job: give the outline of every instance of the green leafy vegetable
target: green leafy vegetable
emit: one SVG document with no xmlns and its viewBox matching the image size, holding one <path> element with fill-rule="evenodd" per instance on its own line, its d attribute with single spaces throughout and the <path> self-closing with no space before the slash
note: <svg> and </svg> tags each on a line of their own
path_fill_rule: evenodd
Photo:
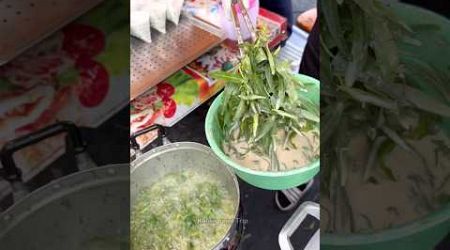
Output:
<svg viewBox="0 0 450 250">
<path fill-rule="evenodd" d="M 192 105 L 198 97 L 199 93 L 199 88 L 197 82 L 194 80 L 190 80 L 176 87 L 176 89 L 175 93 L 172 98 L 176 101 L 177 104 L 184 104 L 188 106 Z"/>
<path fill-rule="evenodd" d="M 321 175 L 325 177 L 321 185 L 321 193 L 330 200 L 333 207 L 328 210 L 345 218 L 353 218 L 351 204 L 342 198 L 342 194 L 337 191 L 340 184 L 345 184 L 346 176 L 361 172 L 362 181 L 379 184 L 380 178 L 375 174 L 381 172 L 390 181 L 398 181 L 390 167 L 386 165 L 385 159 L 394 147 L 400 147 L 419 159 L 429 171 L 423 156 L 412 146 L 411 140 L 416 140 L 430 134 L 435 126 L 450 115 L 450 75 L 447 70 L 436 68 L 429 62 L 405 49 L 421 50 L 427 40 L 416 40 L 415 31 L 427 29 L 427 37 L 440 36 L 441 28 L 433 24 L 417 23 L 410 28 L 395 13 L 393 8 L 379 0 L 347 0 L 343 1 L 321 1 L 322 7 L 320 11 L 321 78 L 323 82 L 321 93 L 321 115 L 324 134 L 321 141 L 323 156 L 321 162 L 322 166 Z M 357 169 L 344 160 L 350 157 L 348 149 L 350 140 L 363 132 L 371 146 L 365 157 L 366 161 L 363 169 Z M 355 228 L 345 224 L 344 230 L 331 223 L 327 230 L 338 230 L 355 232 Z M 438 155 L 444 155 L 440 150 L 445 147 L 441 145 Z"/>
<path fill-rule="evenodd" d="M 101 54 L 95 58 L 104 65 L 112 76 L 121 76 L 129 71 L 129 58 L 130 54 L 129 50 L 125 49 L 129 45 L 130 41 L 129 34 L 130 34 L 129 27 L 128 26 L 118 29 L 107 35 L 106 40 L 106 46 L 104 50 Z"/>
<path fill-rule="evenodd" d="M 290 134 L 296 133 L 301 134 L 312 130 L 318 137 L 319 111 L 319 105 L 313 103 L 300 95 L 301 90 L 307 92 L 303 83 L 291 74 L 289 64 L 285 62 L 280 62 L 275 59 L 278 52 L 272 53 L 268 47 L 268 35 L 264 29 L 259 32 L 258 40 L 254 43 L 247 43 L 243 45 L 245 55 L 238 66 L 230 72 L 217 71 L 209 74 L 214 78 L 226 81 L 223 97 L 223 104 L 220 111 L 219 121 L 225 135 L 226 142 L 236 139 L 235 135 L 248 141 L 252 149 L 270 158 L 272 170 L 280 170 L 280 165 L 275 152 L 276 141 L 274 136 L 278 131 L 283 130 Z M 293 146 L 286 142 L 288 148 Z"/>
<path fill-rule="evenodd" d="M 196 81 L 194 80 L 187 74 L 183 71 L 178 71 L 167 79 L 168 80 L 164 80 L 169 83 L 174 87 L 176 91 L 172 98 L 176 101 L 177 104 L 184 104 L 188 106 L 192 105 L 197 99 L 199 94 L 199 87 Z"/>
<path fill-rule="evenodd" d="M 77 84 L 79 83 L 80 75 L 80 73 L 74 68 L 70 68 L 66 70 L 58 75 L 57 78 L 58 84 L 61 86 L 65 86 Z"/>
</svg>

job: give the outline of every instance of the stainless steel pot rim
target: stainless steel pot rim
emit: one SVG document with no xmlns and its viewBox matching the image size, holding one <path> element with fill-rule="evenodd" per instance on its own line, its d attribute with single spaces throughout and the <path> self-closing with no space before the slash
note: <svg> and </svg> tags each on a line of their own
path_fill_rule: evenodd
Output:
<svg viewBox="0 0 450 250">
<path fill-rule="evenodd" d="M 128 168 L 128 164 L 112 164 L 76 172 L 52 181 L 49 183 L 35 190 L 14 204 L 2 213 L 0 217 L 0 238 L 18 223 L 34 212 L 53 201 L 61 198 L 75 192 L 88 188 L 100 186 L 109 183 L 129 181 Z"/>
<path fill-rule="evenodd" d="M 130 169 L 130 173 L 132 173 L 146 162 L 151 159 L 165 153 L 182 149 L 192 149 L 207 153 L 211 156 L 215 158 L 219 162 L 221 162 L 225 170 L 230 176 L 232 178 L 235 185 L 237 189 L 237 194 L 240 198 L 240 193 L 239 186 L 236 175 L 234 173 L 231 169 L 214 154 L 210 147 L 204 145 L 199 143 L 191 142 L 176 142 L 178 143 L 173 143 L 157 147 L 145 153 L 140 156 L 131 164 Z"/>
<path fill-rule="evenodd" d="M 221 247 L 229 238 L 233 231 L 236 226 L 239 211 L 240 201 L 240 191 L 239 186 L 236 175 L 234 173 L 228 166 L 215 155 L 211 148 L 205 145 L 199 143 L 191 142 L 176 142 L 157 147 L 141 155 L 134 161 L 132 163 L 130 167 L 130 173 L 132 173 L 144 165 L 147 161 L 166 153 L 182 149 L 187 149 L 196 150 L 203 153 L 206 153 L 222 164 L 225 173 L 231 177 L 234 183 L 235 189 L 237 193 L 237 201 L 236 205 L 234 209 L 235 210 L 234 221 L 230 223 L 230 227 L 227 232 L 224 236 L 212 249 L 221 249 Z"/>
<path fill-rule="evenodd" d="M 181 149 L 193 149 L 208 153 L 210 156 L 214 157 L 217 161 L 222 163 L 226 172 L 231 176 L 237 188 L 238 194 L 240 196 L 239 186 L 236 175 L 234 173 L 229 167 L 214 154 L 211 148 L 202 144 L 193 142 L 179 142 L 175 143 L 172 143 L 155 148 L 139 156 L 136 160 L 131 163 L 130 169 L 130 173 L 132 173 L 146 162 L 152 158 L 159 156 L 162 154 L 173 151 Z"/>
</svg>

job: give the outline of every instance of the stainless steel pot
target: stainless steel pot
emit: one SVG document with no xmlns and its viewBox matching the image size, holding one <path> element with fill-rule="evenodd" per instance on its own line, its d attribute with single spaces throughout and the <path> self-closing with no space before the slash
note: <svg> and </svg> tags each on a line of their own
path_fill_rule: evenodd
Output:
<svg viewBox="0 0 450 250">
<path fill-rule="evenodd" d="M 0 215 L 0 245 L 2 249 L 22 249 L 31 250 L 35 249 L 58 250 L 65 249 L 69 250 L 88 249 L 128 249 L 129 225 L 129 165 L 111 165 L 97 168 L 84 152 L 84 146 L 77 128 L 71 123 L 62 123 L 47 128 L 34 134 L 16 140 L 6 145 L 2 151 L 2 163 L 5 171 L 4 178 L 12 183 L 16 203 Z M 20 170 L 15 166 L 12 154 L 19 149 L 47 138 L 63 132 L 68 134 L 70 148 L 77 153 L 76 159 L 80 168 L 85 170 L 57 179 L 29 194 L 21 180 Z"/>
<path fill-rule="evenodd" d="M 128 165 L 112 165 L 83 171 L 58 179 L 30 194 L 3 213 L 0 219 L 0 244 L 2 249 L 50 250 L 109 249 L 128 249 L 129 205 L 129 169 Z"/>
<path fill-rule="evenodd" d="M 236 176 L 230 171 L 228 167 L 221 162 L 208 147 L 201 144 L 190 142 L 180 142 L 163 145 L 140 155 L 131 165 L 131 207 L 134 204 L 136 197 L 140 190 L 153 184 L 163 176 L 167 174 L 177 172 L 184 169 L 191 169 L 203 173 L 207 173 L 218 178 L 223 183 L 223 187 L 230 193 L 234 202 L 234 220 L 230 221 L 228 233 L 215 245 L 214 250 L 223 249 L 229 249 L 231 239 L 235 236 L 237 229 L 239 205 L 239 187 Z M 231 218 L 223 218 L 226 219 L 233 219 Z"/>
</svg>

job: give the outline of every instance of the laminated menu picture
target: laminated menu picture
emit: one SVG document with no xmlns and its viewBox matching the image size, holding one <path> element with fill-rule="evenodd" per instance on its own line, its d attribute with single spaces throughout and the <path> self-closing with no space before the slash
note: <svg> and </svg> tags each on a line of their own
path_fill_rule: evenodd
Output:
<svg viewBox="0 0 450 250">
<path fill-rule="evenodd" d="M 209 77 L 209 72 L 217 70 L 224 70 L 226 71 L 232 69 L 238 61 L 238 55 L 237 51 L 233 51 L 229 48 L 225 46 L 221 45 L 214 48 L 210 51 L 192 62 L 187 66 L 204 76 L 206 76 L 211 83 L 215 81 Z"/>
<path fill-rule="evenodd" d="M 0 135 L 0 147 L 9 141 L 44 128 L 57 121 L 68 120 L 85 127 L 97 127 L 117 111 L 128 104 L 128 96 L 123 95 L 129 88 L 129 59 L 128 52 L 122 49 L 129 46 L 129 29 L 128 14 L 123 12 L 124 7 L 128 8 L 122 1 L 115 0 L 106 2 L 27 51 L 7 64 L 0 66 L 0 94 L 3 107 L 7 108 L 1 110 L 0 131 L 9 131 Z M 55 137 L 24 149 L 16 153 L 16 160 L 23 173 L 23 178 L 26 182 L 64 152 L 64 141 L 62 137 Z M 114 18 L 104 18 L 107 13 L 114 14 Z"/>
<path fill-rule="evenodd" d="M 153 124 L 158 124 L 170 127 L 183 117 L 204 100 L 211 89 L 207 79 L 194 71 L 187 68 L 184 68 L 138 97 L 131 101 L 131 116 L 130 125 L 132 133 L 136 132 Z"/>
</svg>

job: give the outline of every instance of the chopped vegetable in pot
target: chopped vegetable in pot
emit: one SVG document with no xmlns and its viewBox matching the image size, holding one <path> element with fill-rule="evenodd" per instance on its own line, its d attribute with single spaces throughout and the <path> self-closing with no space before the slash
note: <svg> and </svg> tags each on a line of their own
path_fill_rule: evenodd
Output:
<svg viewBox="0 0 450 250">
<path fill-rule="evenodd" d="M 152 185 L 141 190 L 132 209 L 131 224 L 131 250 L 147 250 L 152 249 L 159 250 L 172 249 L 177 250 L 198 249 L 203 250 L 212 248 L 226 235 L 235 216 L 234 211 L 234 205 L 232 197 L 216 178 L 210 175 L 189 170 L 185 170 L 177 173 L 168 174 Z"/>
</svg>

